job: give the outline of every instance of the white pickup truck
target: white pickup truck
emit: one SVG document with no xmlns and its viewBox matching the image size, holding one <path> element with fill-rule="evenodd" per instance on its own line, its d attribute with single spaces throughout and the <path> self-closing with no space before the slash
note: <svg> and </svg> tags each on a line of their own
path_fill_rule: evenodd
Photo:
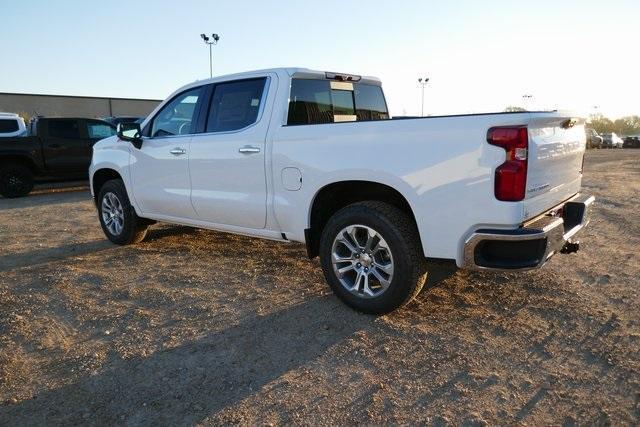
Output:
<svg viewBox="0 0 640 427">
<path fill-rule="evenodd" d="M 336 295 L 353 308 L 370 313 L 386 313 L 407 303 L 418 293 L 426 280 L 428 259 L 453 260 L 459 268 L 495 270 L 522 270 L 540 267 L 556 252 L 575 252 L 579 247 L 574 235 L 587 224 L 593 197 L 580 194 L 585 140 L 584 121 L 562 112 L 522 112 L 397 119 L 390 119 L 379 79 L 296 68 L 281 68 L 230 75 L 192 83 L 177 90 L 141 124 L 121 124 L 117 135 L 94 144 L 90 171 L 91 187 L 104 233 L 115 244 L 131 244 L 142 240 L 150 223 L 161 221 L 270 239 L 305 243 L 310 257 L 319 255 L 325 276 Z"/>
</svg>

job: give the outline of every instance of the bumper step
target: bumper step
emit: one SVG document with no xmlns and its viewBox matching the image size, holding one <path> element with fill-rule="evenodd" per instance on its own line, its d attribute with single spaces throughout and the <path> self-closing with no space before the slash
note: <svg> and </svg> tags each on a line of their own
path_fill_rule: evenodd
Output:
<svg viewBox="0 0 640 427">
<path fill-rule="evenodd" d="M 520 228 L 512 230 L 488 229 L 477 229 L 466 241 L 464 247 L 464 267 L 469 269 L 482 270 L 527 270 L 541 267 L 550 257 L 559 252 L 566 253 L 578 252 L 580 242 L 573 242 L 572 238 L 590 222 L 590 209 L 595 199 L 592 195 L 584 195 L 579 193 L 566 202 L 555 207 L 546 214 L 527 223 Z M 562 216 L 556 216 L 559 211 Z"/>
</svg>

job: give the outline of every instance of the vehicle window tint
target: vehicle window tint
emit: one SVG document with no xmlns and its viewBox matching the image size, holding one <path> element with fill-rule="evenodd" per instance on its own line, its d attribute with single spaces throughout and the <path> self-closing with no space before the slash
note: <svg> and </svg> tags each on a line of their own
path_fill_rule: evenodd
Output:
<svg viewBox="0 0 640 427">
<path fill-rule="evenodd" d="M 360 121 L 388 119 L 388 113 L 382 90 L 379 86 L 354 83 L 345 83 L 346 88 L 338 87 L 332 88 L 331 82 L 327 80 L 299 79 L 292 79 L 287 125 L 332 123 L 342 121 Z M 348 89 L 349 84 L 354 90 Z"/>
<path fill-rule="evenodd" d="M 333 123 L 333 108 L 331 102 L 331 95 L 330 82 L 325 80 L 293 79 L 291 83 L 288 118 L 287 124 L 291 125 L 308 124 Z"/>
<path fill-rule="evenodd" d="M 89 138 L 94 138 L 101 139 L 109 137 L 115 135 L 116 131 L 113 127 L 108 125 L 108 124 L 96 122 L 88 122 L 88 132 Z"/>
<path fill-rule="evenodd" d="M 151 137 L 155 137 L 173 135 L 182 135 L 194 133 L 193 124 L 195 127 L 195 117 L 196 106 L 202 92 L 202 87 L 198 87 L 182 93 L 177 96 L 164 106 L 153 119 L 151 131 Z"/>
<path fill-rule="evenodd" d="M 331 90 L 331 95 L 334 115 L 355 115 L 355 108 L 353 96 L 353 91 L 349 90 L 337 90 L 333 89 L 335 90 Z"/>
<path fill-rule="evenodd" d="M 222 83 L 216 85 L 213 93 L 206 126 L 206 132 L 212 132 L 231 131 L 241 129 L 250 125 L 256 122 L 264 90 L 266 78 L 254 79 Z"/>
<path fill-rule="evenodd" d="M 0 119 L 0 133 L 6 133 L 15 132 L 19 130 L 18 122 L 16 120 L 10 119 Z"/>
<path fill-rule="evenodd" d="M 356 84 L 354 92 L 356 111 L 358 121 L 375 120 L 384 120 L 389 118 L 388 111 L 383 92 L 381 87 L 379 86 L 364 84 Z"/>
<path fill-rule="evenodd" d="M 49 136 L 53 137 L 64 138 L 81 138 L 79 124 L 77 120 L 57 120 L 51 120 L 48 122 Z"/>
</svg>

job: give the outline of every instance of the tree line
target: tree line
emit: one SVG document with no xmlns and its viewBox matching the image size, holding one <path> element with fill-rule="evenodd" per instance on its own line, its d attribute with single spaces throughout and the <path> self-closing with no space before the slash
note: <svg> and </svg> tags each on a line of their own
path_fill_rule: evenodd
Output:
<svg viewBox="0 0 640 427">
<path fill-rule="evenodd" d="M 636 115 L 628 116 L 613 120 L 610 119 L 601 114 L 591 114 L 586 126 L 589 128 L 593 128 L 598 134 L 607 133 L 615 133 L 620 136 L 640 135 L 640 116 Z M 509 106 L 505 108 L 505 112 L 523 112 L 527 110 L 517 106 Z"/>
<path fill-rule="evenodd" d="M 586 126 L 593 128 L 598 134 L 614 132 L 620 136 L 640 135 L 640 116 L 636 115 L 624 117 L 615 120 L 615 121 L 603 116 L 602 114 L 595 114 L 590 116 L 590 122 Z"/>
</svg>

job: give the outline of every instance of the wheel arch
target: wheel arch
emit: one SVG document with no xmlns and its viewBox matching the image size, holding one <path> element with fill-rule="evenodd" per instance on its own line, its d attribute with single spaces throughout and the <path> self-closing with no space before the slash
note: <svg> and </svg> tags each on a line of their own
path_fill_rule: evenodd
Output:
<svg viewBox="0 0 640 427">
<path fill-rule="evenodd" d="M 91 184 L 93 191 L 94 198 L 94 202 L 97 206 L 98 202 L 98 198 L 100 190 L 105 183 L 110 180 L 115 179 L 121 179 L 124 183 L 124 179 L 121 174 L 114 169 L 110 168 L 101 168 L 94 172 L 91 178 Z"/>
<path fill-rule="evenodd" d="M 326 184 L 317 191 L 311 201 L 307 220 L 308 228 L 304 230 L 307 253 L 310 258 L 316 257 L 319 253 L 319 244 L 321 234 L 330 217 L 337 211 L 350 204 L 365 201 L 380 201 L 391 204 L 407 214 L 418 230 L 416 218 L 412 207 L 407 197 L 395 188 L 389 185 L 374 181 L 353 179 L 355 180 L 342 180 Z"/>
</svg>

